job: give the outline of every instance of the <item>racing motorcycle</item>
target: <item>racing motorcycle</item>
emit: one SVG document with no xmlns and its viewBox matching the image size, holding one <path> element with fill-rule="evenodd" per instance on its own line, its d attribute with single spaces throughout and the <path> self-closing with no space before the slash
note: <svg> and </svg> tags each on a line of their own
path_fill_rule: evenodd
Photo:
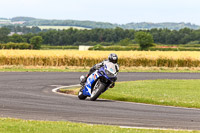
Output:
<svg viewBox="0 0 200 133">
<path fill-rule="evenodd" d="M 117 80 L 117 75 L 118 73 L 115 66 L 116 65 L 111 62 L 106 62 L 102 67 L 94 72 L 88 77 L 86 82 L 79 91 L 78 96 L 78 97 L 80 100 L 84 100 L 88 97 L 90 97 L 90 100 L 93 101 L 94 101 L 103 93 L 109 88 L 109 86 Z"/>
</svg>

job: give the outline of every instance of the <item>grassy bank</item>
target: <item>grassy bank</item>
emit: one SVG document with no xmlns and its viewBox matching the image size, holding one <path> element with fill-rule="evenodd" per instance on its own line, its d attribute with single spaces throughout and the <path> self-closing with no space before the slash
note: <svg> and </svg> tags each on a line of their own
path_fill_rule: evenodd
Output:
<svg viewBox="0 0 200 133">
<path fill-rule="evenodd" d="M 144 129 L 133 129 L 121 128 L 117 126 L 109 126 L 99 125 L 85 124 L 68 122 L 64 122 L 60 121 L 61 122 L 42 121 L 30 121 L 17 119 L 1 118 L 0 119 L 0 132 L 5 133 L 65 133 L 91 133 L 131 133 L 129 132 L 145 133 L 187 133 L 189 132 L 196 133 L 200 131 L 187 131 L 182 130 L 178 131 L 170 130 L 164 130 Z"/>
<path fill-rule="evenodd" d="M 6 65 L 4 66 L 0 66 L 0 72 L 89 72 L 90 67 L 85 67 L 67 66 L 58 67 L 46 66 L 26 66 L 18 65 L 20 66 L 10 65 Z M 183 72 L 196 73 L 200 73 L 200 67 L 177 67 L 173 68 L 165 67 L 120 67 L 120 72 Z"/>
<path fill-rule="evenodd" d="M 122 101 L 134 102 L 151 104 L 162 105 L 172 106 L 183 107 L 196 108 L 200 108 L 200 88 L 199 83 L 200 85 L 200 80 L 147 80 L 143 81 L 139 81 L 123 82 L 116 83 L 115 87 L 106 91 L 105 93 L 100 96 L 100 98 L 113 100 Z M 75 89 L 76 93 L 79 89 Z M 68 91 L 65 89 L 61 90 L 64 91 Z"/>
</svg>

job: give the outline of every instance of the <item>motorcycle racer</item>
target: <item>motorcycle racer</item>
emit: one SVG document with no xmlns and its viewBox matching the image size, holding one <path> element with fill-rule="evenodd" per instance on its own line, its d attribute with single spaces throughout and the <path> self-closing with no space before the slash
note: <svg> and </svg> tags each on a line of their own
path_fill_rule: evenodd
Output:
<svg viewBox="0 0 200 133">
<path fill-rule="evenodd" d="M 80 83 L 83 87 L 85 83 L 86 82 L 88 77 L 95 71 L 102 67 L 107 62 L 111 62 L 116 65 L 115 66 L 115 67 L 118 73 L 119 69 L 119 65 L 117 64 L 118 60 L 118 56 L 114 53 L 110 53 L 112 54 L 109 54 L 108 59 L 103 61 L 99 63 L 94 65 L 90 70 L 89 73 L 85 76 L 82 75 L 80 78 L 81 83 L 80 81 Z M 115 85 L 114 81 L 110 86 L 110 88 L 113 88 Z M 117 79 L 116 77 L 116 79 L 115 82 Z"/>
</svg>

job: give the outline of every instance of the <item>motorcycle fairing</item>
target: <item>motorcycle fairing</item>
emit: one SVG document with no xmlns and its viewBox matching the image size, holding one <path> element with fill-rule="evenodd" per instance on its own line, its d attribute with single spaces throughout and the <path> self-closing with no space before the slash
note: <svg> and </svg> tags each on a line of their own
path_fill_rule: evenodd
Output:
<svg viewBox="0 0 200 133">
<path fill-rule="evenodd" d="M 85 86 L 83 90 L 83 95 L 87 96 L 91 96 L 92 84 L 96 81 L 99 76 L 96 70 L 95 72 L 90 75 L 87 79 Z"/>
</svg>

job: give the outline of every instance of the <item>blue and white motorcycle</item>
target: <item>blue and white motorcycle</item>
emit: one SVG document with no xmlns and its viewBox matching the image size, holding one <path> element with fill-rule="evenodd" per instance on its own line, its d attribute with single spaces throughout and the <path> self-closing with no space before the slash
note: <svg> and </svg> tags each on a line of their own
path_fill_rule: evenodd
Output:
<svg viewBox="0 0 200 133">
<path fill-rule="evenodd" d="M 112 83 L 116 81 L 118 72 L 117 72 L 115 64 L 114 64 L 110 62 L 106 62 L 99 70 L 97 70 L 88 77 L 86 82 L 84 86 L 79 90 L 78 97 L 81 100 L 85 100 L 89 96 L 91 101 L 95 101 L 99 96 L 107 90 Z"/>
</svg>

